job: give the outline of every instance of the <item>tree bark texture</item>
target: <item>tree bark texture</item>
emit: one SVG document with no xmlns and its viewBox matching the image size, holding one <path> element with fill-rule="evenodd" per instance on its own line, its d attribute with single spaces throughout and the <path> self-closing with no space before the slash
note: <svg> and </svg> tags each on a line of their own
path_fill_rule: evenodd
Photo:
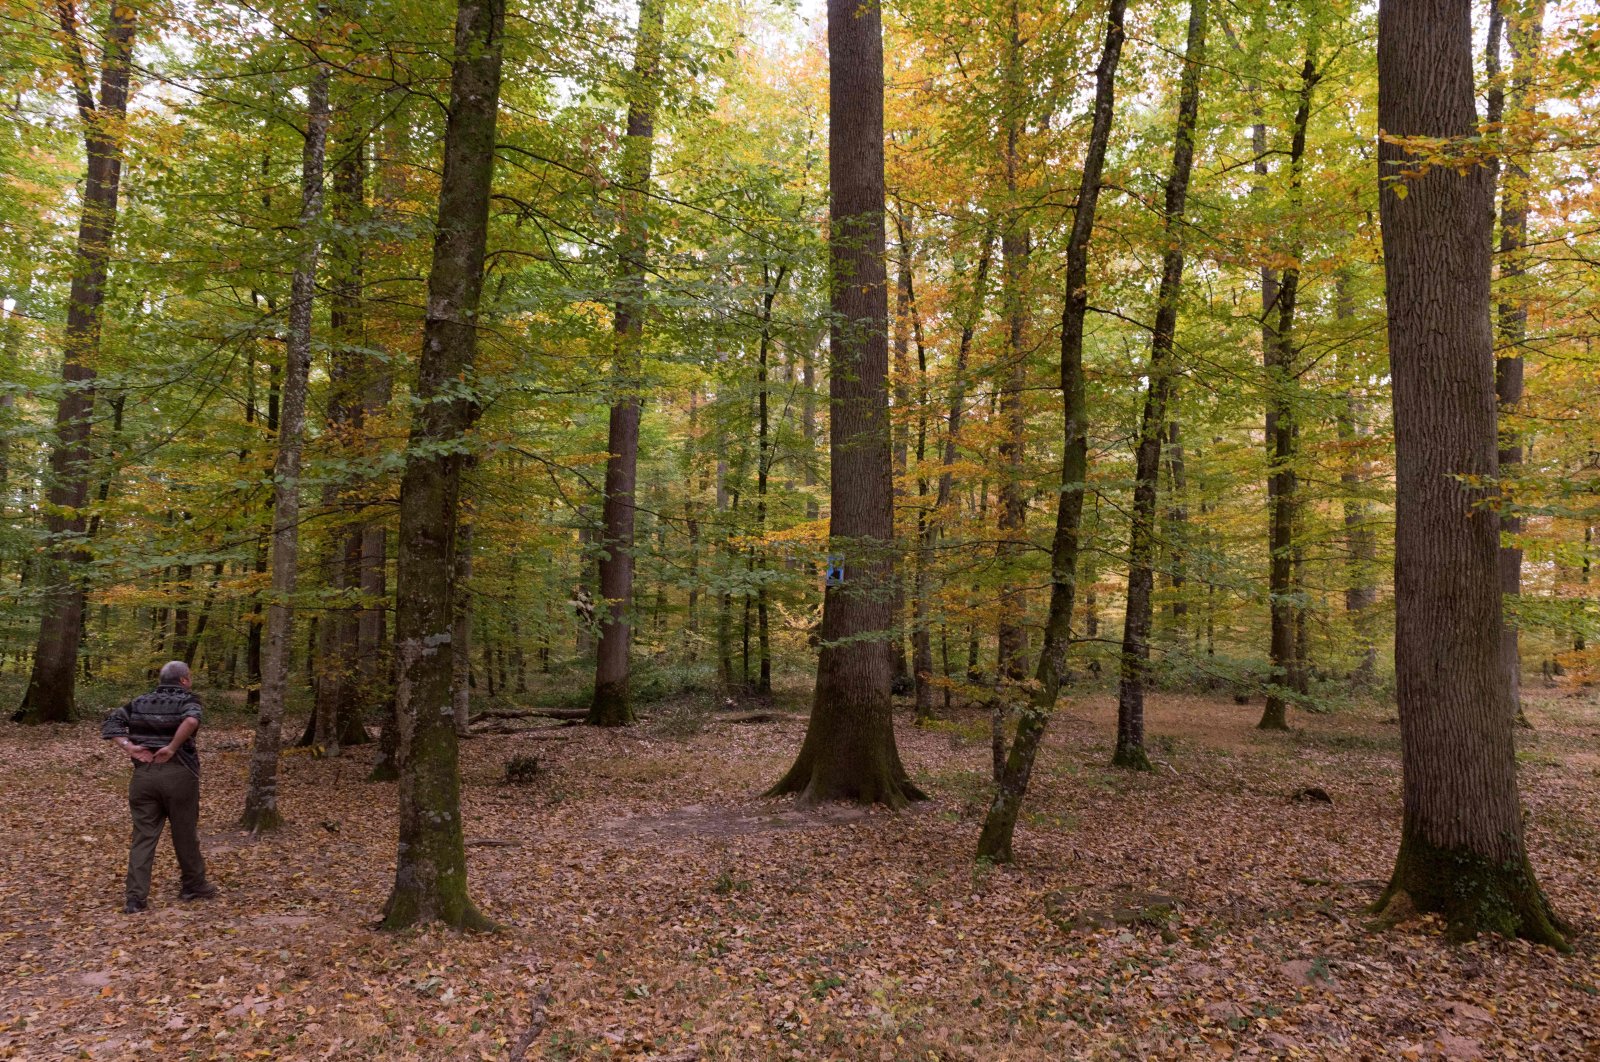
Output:
<svg viewBox="0 0 1600 1062">
<path fill-rule="evenodd" d="M 1115 108 L 1115 77 L 1125 36 L 1124 21 L 1127 0 L 1109 0 L 1103 49 L 1096 70 L 1092 120 L 1066 252 L 1065 292 L 1061 338 L 1060 382 L 1063 406 L 1063 456 L 1051 564 L 1051 591 L 1045 630 L 1030 704 L 1019 713 L 1016 731 L 979 838 L 977 857 L 996 862 L 1010 862 L 1016 821 L 1027 790 L 1036 753 L 1066 675 L 1076 583 L 1080 529 L 1088 465 L 1087 408 L 1083 360 L 1084 330 L 1088 309 L 1088 257 Z"/>
<path fill-rule="evenodd" d="M 886 642 L 894 635 L 892 468 L 887 397 L 887 305 L 884 220 L 883 61 L 880 8 L 877 0 L 828 0 L 830 126 L 830 452 L 831 464 L 829 549 L 842 558 L 843 580 L 825 588 L 814 703 L 804 742 L 793 766 L 770 793 L 796 793 L 805 801 L 847 800 L 898 806 L 922 796 L 904 771 L 896 748 L 891 710 L 891 674 Z"/>
<path fill-rule="evenodd" d="M 458 764 L 458 742 L 451 705 L 455 572 L 461 484 L 468 433 L 478 414 L 477 401 L 459 387 L 475 363 L 500 86 L 505 10 L 502 0 L 460 0 L 457 7 L 455 44 L 438 211 L 413 422 L 401 490 L 395 634 L 399 731 L 399 829 L 395 886 L 385 906 L 383 926 L 392 929 L 436 921 L 460 928 L 486 928 L 489 924 L 468 898 Z"/>
<path fill-rule="evenodd" d="M 329 68 L 318 63 L 312 73 L 302 163 L 302 199 L 297 234 L 301 247 L 292 279 L 276 459 L 273 473 L 274 499 L 271 533 L 271 580 L 263 647 L 261 695 L 241 827 L 254 832 L 273 830 L 282 822 L 277 799 L 277 778 L 282 738 L 281 731 L 289 678 L 293 629 L 293 598 L 297 582 L 303 432 L 312 343 L 312 317 L 320 239 L 325 154 L 329 119 Z"/>
<path fill-rule="evenodd" d="M 648 191 L 651 177 L 655 111 L 660 94 L 660 60 L 664 15 L 663 0 L 642 0 L 629 93 L 628 124 L 623 146 L 618 235 L 618 290 L 614 318 L 615 348 L 614 383 L 618 390 L 609 417 L 602 553 L 599 560 L 602 615 L 596 659 L 595 688 L 587 722 L 598 726 L 624 726 L 635 720 L 630 691 L 631 612 L 633 600 L 635 500 L 640 417 L 643 332 L 647 311 L 646 275 L 648 264 Z"/>
<path fill-rule="evenodd" d="M 110 245 L 116 232 L 132 49 L 138 12 L 132 3 L 110 4 L 101 52 L 99 99 L 95 98 L 71 0 L 61 0 L 57 6 L 87 157 L 85 183 L 70 286 L 54 437 L 50 447 L 46 521 L 50 549 L 36 576 L 43 585 L 39 634 L 28 684 L 14 720 L 27 723 L 68 722 L 74 718 L 77 663 L 86 600 L 83 544 L 92 460 L 90 441 Z"/>
<path fill-rule="evenodd" d="M 1270 650 L 1271 668 L 1264 711 L 1258 727 L 1265 730 L 1287 730 L 1288 692 L 1304 690 L 1299 643 L 1303 594 L 1298 578 L 1302 565 L 1296 563 L 1295 533 L 1298 504 L 1298 479 L 1295 466 L 1298 447 L 1297 394 L 1299 383 L 1295 329 L 1300 275 L 1298 263 L 1286 266 L 1276 287 L 1276 307 L 1264 307 L 1265 315 L 1278 317 L 1263 351 L 1267 393 L 1266 436 L 1268 475 Z M 1319 77 L 1315 64 L 1316 43 L 1313 35 L 1302 70 L 1289 157 L 1291 202 L 1297 206 L 1313 89 Z M 1299 247 L 1292 247 L 1288 257 L 1298 258 Z M 1267 284 L 1263 273 L 1264 302 Z"/>
<path fill-rule="evenodd" d="M 1395 872 L 1378 905 L 1396 915 L 1415 910 L 1442 914 L 1453 936 L 1467 938 L 1487 930 L 1566 948 L 1562 930 L 1537 883 L 1526 851 L 1517 782 L 1509 683 L 1500 656 L 1499 520 L 1493 502 L 1498 471 L 1493 336 L 1489 317 L 1492 180 L 1487 168 L 1429 164 L 1394 141 L 1394 137 L 1469 138 L 1477 135 L 1469 0 L 1380 0 L 1378 41 L 1381 213 L 1392 369 L 1396 463 L 1396 665 L 1403 766 L 1403 822 Z"/>
<path fill-rule="evenodd" d="M 1157 497 L 1163 444 L 1176 372 L 1175 341 L 1182 278 L 1185 265 L 1183 225 L 1192 166 L 1208 16 L 1207 0 L 1191 0 L 1183 72 L 1181 78 L 1171 171 L 1166 185 L 1163 221 L 1165 240 L 1145 400 L 1137 449 L 1133 508 L 1131 513 L 1129 571 L 1123 643 L 1120 660 L 1117 737 L 1112 764 L 1129 769 L 1148 770 L 1152 767 L 1144 746 L 1144 696 L 1149 666 Z"/>
</svg>

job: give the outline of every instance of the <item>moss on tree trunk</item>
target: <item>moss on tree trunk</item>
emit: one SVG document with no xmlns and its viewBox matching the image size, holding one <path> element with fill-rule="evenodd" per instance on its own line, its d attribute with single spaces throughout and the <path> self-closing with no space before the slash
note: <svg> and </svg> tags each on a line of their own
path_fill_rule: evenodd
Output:
<svg viewBox="0 0 1600 1062">
<path fill-rule="evenodd" d="M 1403 836 L 1393 876 L 1372 910 L 1387 920 L 1400 920 L 1414 913 L 1436 913 L 1444 919 L 1451 940 L 1471 940 L 1483 932 L 1522 938 L 1566 952 L 1572 950 L 1566 938 L 1568 928 L 1550 907 L 1539 886 L 1525 853 L 1498 861 L 1464 848 L 1441 848 L 1410 832 Z"/>
</svg>

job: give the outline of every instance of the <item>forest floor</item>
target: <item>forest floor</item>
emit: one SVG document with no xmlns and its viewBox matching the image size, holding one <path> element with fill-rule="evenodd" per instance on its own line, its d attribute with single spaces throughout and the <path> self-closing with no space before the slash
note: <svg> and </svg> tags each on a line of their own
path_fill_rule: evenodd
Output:
<svg viewBox="0 0 1600 1062">
<path fill-rule="evenodd" d="M 1156 773 L 1135 776 L 1108 768 L 1114 706 L 1108 694 L 1063 702 L 1041 755 L 1017 840 L 1017 867 L 975 866 L 973 848 L 989 790 L 986 721 L 976 713 L 921 731 L 899 720 L 901 755 L 932 800 L 900 814 L 835 807 L 809 813 L 755 796 L 787 766 L 803 734 L 802 691 L 779 698 L 777 721 L 697 725 L 682 704 L 625 733 L 575 727 L 483 735 L 462 747 L 471 893 L 502 930 L 467 936 L 436 930 L 390 935 L 373 928 L 393 878 L 394 786 L 367 784 L 369 748 L 332 760 L 292 754 L 283 761 L 284 831 L 255 840 L 236 831 L 251 735 L 242 718 L 213 720 L 202 734 L 205 780 L 202 835 L 220 900 L 180 904 L 172 853 L 163 841 L 149 914 L 122 915 L 127 769 L 90 725 L 0 731 L 0 1058 L 659 1059 L 1600 1058 L 1600 701 L 1590 689 L 1529 690 L 1534 731 L 1518 735 L 1533 860 L 1556 907 L 1578 929 L 1572 956 L 1497 938 L 1453 947 L 1427 921 L 1378 932 L 1364 912 L 1390 869 L 1399 830 L 1398 728 L 1383 707 L 1296 718 L 1290 734 L 1255 732 L 1258 707 L 1193 696 L 1155 694 L 1148 711 Z M 542 769 L 529 785 L 503 784 L 504 763 L 514 754 L 537 755 Z M 1291 799 L 1301 787 L 1321 787 L 1332 804 Z"/>
</svg>

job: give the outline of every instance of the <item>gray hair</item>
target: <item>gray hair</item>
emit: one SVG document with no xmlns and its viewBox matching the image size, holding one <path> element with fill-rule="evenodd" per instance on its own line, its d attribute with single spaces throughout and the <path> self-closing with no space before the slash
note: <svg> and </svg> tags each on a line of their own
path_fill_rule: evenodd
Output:
<svg viewBox="0 0 1600 1062">
<path fill-rule="evenodd" d="M 190 668 L 186 663 L 180 660 L 172 660 L 161 667 L 159 674 L 159 683 L 165 685 L 178 685 L 185 679 L 190 677 Z"/>
</svg>

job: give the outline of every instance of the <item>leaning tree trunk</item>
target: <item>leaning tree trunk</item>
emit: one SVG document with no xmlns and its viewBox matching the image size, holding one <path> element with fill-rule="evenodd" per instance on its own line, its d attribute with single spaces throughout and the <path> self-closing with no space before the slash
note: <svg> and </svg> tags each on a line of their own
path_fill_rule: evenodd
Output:
<svg viewBox="0 0 1600 1062">
<path fill-rule="evenodd" d="M 323 172 L 329 116 L 329 68 L 319 64 L 312 75 L 302 166 L 302 202 L 297 233 L 302 245 L 292 280 L 274 483 L 274 504 L 271 533 L 271 587 L 264 636 L 260 703 L 241 826 L 254 832 L 272 830 L 282 823 L 276 795 L 283 715 L 289 677 L 293 620 L 292 597 L 296 587 L 302 439 L 311 356 L 312 320 L 323 195 Z"/>
<path fill-rule="evenodd" d="M 1498 452 L 1503 497 L 1510 501 L 1524 457 L 1522 440 L 1513 420 L 1524 395 L 1524 347 L 1528 333 L 1525 283 L 1528 218 L 1528 152 L 1520 150 L 1503 155 L 1500 171 L 1501 187 L 1499 260 L 1502 289 L 1497 308 L 1499 345 L 1496 367 L 1497 397 L 1500 409 L 1500 444 Z M 1502 93 L 1497 83 L 1499 39 L 1491 19 L 1489 123 L 1498 127 L 1508 116 L 1512 122 L 1525 119 L 1530 109 L 1529 92 L 1541 39 L 1545 0 L 1534 0 L 1510 18 L 1507 35 L 1514 60 L 1509 92 Z M 1521 658 L 1514 604 L 1521 594 L 1523 551 L 1516 537 L 1523 531 L 1523 519 L 1514 505 L 1502 505 L 1501 530 L 1505 538 L 1499 555 L 1503 606 L 1511 604 L 1502 633 L 1501 658 L 1509 678 L 1513 713 L 1520 724 L 1529 725 L 1520 705 Z M 1494 3 L 1493 14 L 1499 14 L 1499 2 Z"/>
<path fill-rule="evenodd" d="M 397 713 L 400 723 L 399 833 L 395 885 L 385 907 L 383 926 L 392 930 L 435 921 L 462 928 L 487 928 L 490 924 L 468 898 L 458 764 L 458 740 L 450 711 L 456 554 L 465 436 L 478 416 L 477 401 L 460 389 L 476 362 L 478 312 L 482 289 L 500 85 L 505 11 L 503 0 L 460 0 L 457 8 L 455 46 L 439 200 L 414 418 L 401 488 L 395 631 Z"/>
<path fill-rule="evenodd" d="M 1294 328 L 1296 318 L 1300 273 L 1295 247 L 1276 290 L 1277 323 L 1263 352 L 1267 391 L 1266 436 L 1268 463 L 1270 646 L 1271 673 L 1265 707 L 1257 728 L 1268 730 L 1287 730 L 1288 690 L 1303 692 L 1304 686 L 1298 642 L 1302 592 L 1294 533 L 1298 507 L 1298 479 L 1295 467 L 1298 445 L 1296 390 L 1299 385 Z M 1302 70 L 1299 97 L 1293 126 L 1289 161 L 1291 202 L 1297 207 L 1313 87 L 1319 78 L 1315 63 L 1316 39 L 1314 34 Z"/>
<path fill-rule="evenodd" d="M 655 112 L 660 93 L 659 72 L 663 27 L 663 0 L 642 0 L 629 95 L 628 126 L 623 148 L 618 235 L 618 293 L 614 316 L 616 397 L 610 411 L 608 449 L 605 482 L 603 548 L 599 563 L 602 618 L 596 661 L 594 694 L 586 722 L 601 726 L 624 726 L 635 720 L 630 691 L 631 612 L 633 600 L 635 497 L 641 405 L 643 330 L 647 313 L 646 276 L 648 261 L 647 199 L 651 175 Z"/>
<path fill-rule="evenodd" d="M 1079 549 L 1079 536 L 1088 465 L 1087 408 L 1083 362 L 1084 328 L 1088 310 L 1088 256 L 1115 105 L 1115 76 L 1124 39 L 1125 0 L 1110 0 L 1106 17 L 1106 37 L 1097 70 L 1092 122 L 1067 247 L 1060 372 L 1063 409 L 1063 456 L 1051 564 L 1051 591 L 1043 643 L 1030 704 L 1019 713 L 1016 732 L 979 839 L 977 857 L 997 862 L 1011 862 L 1013 834 L 1038 748 L 1066 675 Z"/>
<path fill-rule="evenodd" d="M 1499 519 L 1493 504 L 1498 469 L 1490 298 L 1491 178 L 1485 167 L 1430 164 L 1396 141 L 1398 137 L 1474 143 L 1477 137 L 1471 33 L 1472 5 L 1466 0 L 1380 0 L 1378 42 L 1381 214 L 1392 370 L 1396 466 L 1395 561 L 1396 613 L 1395 651 L 1403 765 L 1403 829 L 1394 874 L 1377 905 L 1395 917 L 1414 911 L 1442 914 L 1453 937 L 1469 938 L 1486 930 L 1567 948 L 1562 928 L 1538 885 L 1527 855 L 1517 781 L 1509 682 L 1500 657 Z"/>
<path fill-rule="evenodd" d="M 902 767 L 892 727 L 890 661 L 885 642 L 894 635 L 892 464 L 887 399 L 887 306 L 884 223 L 883 62 L 880 7 L 877 0 L 829 0 L 830 182 L 830 344 L 831 474 L 830 552 L 842 558 L 843 578 L 825 588 L 820 650 L 813 708 L 804 743 L 793 766 L 770 792 L 799 794 L 806 801 L 845 800 L 898 806 L 922 796 Z"/>
<path fill-rule="evenodd" d="M 1207 25 L 1207 0 L 1191 0 L 1184 65 L 1180 88 L 1171 173 L 1166 188 L 1164 220 L 1165 248 L 1159 287 L 1146 394 L 1136 458 L 1135 486 L 1131 519 L 1128 586 L 1123 645 L 1120 659 L 1117 737 L 1113 765 L 1136 770 L 1152 769 L 1144 744 L 1144 696 L 1149 664 L 1158 479 L 1176 368 L 1173 363 L 1179 297 L 1185 262 L 1182 232 L 1192 165 Z"/>
<path fill-rule="evenodd" d="M 47 528 L 50 544 L 45 563 L 35 570 L 43 588 L 40 626 L 29 682 L 13 720 L 28 723 L 67 722 L 73 719 L 78 649 L 81 642 L 86 595 L 82 574 L 86 561 L 82 548 L 91 471 L 90 437 L 110 244 L 115 235 L 136 10 L 132 4 L 111 3 L 102 47 L 99 99 L 94 96 L 72 4 L 64 1 L 57 6 L 88 159 L 63 342 L 62 385 L 49 461 Z"/>
</svg>

